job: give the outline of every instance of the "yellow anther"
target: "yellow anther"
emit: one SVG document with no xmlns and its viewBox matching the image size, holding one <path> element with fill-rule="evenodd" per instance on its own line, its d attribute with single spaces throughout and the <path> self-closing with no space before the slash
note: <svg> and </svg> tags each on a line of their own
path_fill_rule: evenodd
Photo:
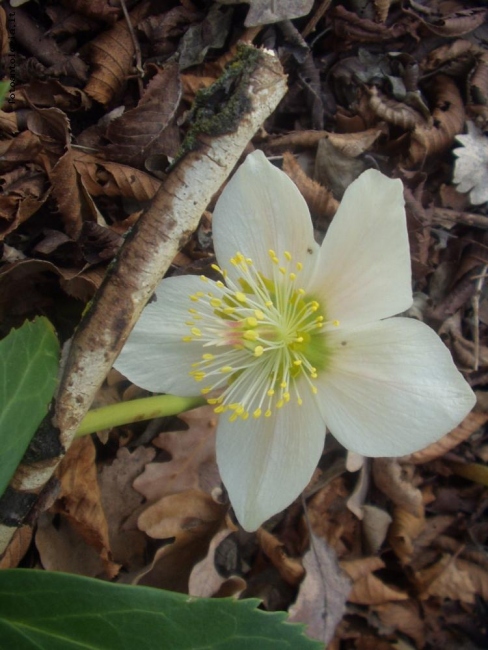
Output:
<svg viewBox="0 0 488 650">
<path fill-rule="evenodd" d="M 223 366 L 220 370 L 221 373 L 229 373 L 233 372 L 233 368 L 230 366 Z"/>
<path fill-rule="evenodd" d="M 223 313 L 226 315 L 231 315 L 235 312 L 236 308 L 234 307 L 227 307 L 223 309 Z"/>
<path fill-rule="evenodd" d="M 269 300 L 265 302 L 265 306 L 268 307 L 268 308 L 273 306 L 273 302 L 270 300 Z"/>
<path fill-rule="evenodd" d="M 281 266 L 280 268 L 279 266 L 279 270 L 284 276 L 286 273 L 286 268 Z"/>
<path fill-rule="evenodd" d="M 279 409 L 283 407 L 284 403 L 284 401 L 283 400 L 279 400 L 276 404 L 276 408 Z"/>
<path fill-rule="evenodd" d="M 297 366 L 298 367 L 302 365 L 302 360 L 300 359 L 295 359 L 297 360 L 293 361 L 293 365 Z"/>
<path fill-rule="evenodd" d="M 245 330 L 243 334 L 243 338 L 250 341 L 256 341 L 259 337 L 259 333 L 255 330 Z"/>
<path fill-rule="evenodd" d="M 193 326 L 195 325 L 194 321 L 185 321 L 185 325 L 189 326 Z"/>
<path fill-rule="evenodd" d="M 303 288 L 299 288 L 298 291 L 299 294 L 303 296 L 304 294 L 305 296 L 305 290 Z"/>
<path fill-rule="evenodd" d="M 274 389 L 270 389 L 267 391 L 267 395 L 269 396 L 273 396 L 275 394 L 275 390 Z"/>
<path fill-rule="evenodd" d="M 202 359 L 208 361 L 213 360 L 215 358 L 213 354 L 209 353 L 206 353 L 202 355 Z"/>
<path fill-rule="evenodd" d="M 268 417 L 267 418 L 271 416 L 272 414 L 271 410 L 269 409 L 265 411 L 264 417 Z"/>
<path fill-rule="evenodd" d="M 253 413 L 253 417 L 257 419 L 258 418 L 261 416 L 262 412 L 261 408 L 257 408 Z"/>
<path fill-rule="evenodd" d="M 198 314 L 197 310 L 193 308 L 189 308 L 188 311 L 189 313 L 193 315 Z"/>
<path fill-rule="evenodd" d="M 243 406 L 239 404 L 235 410 L 236 414 L 241 415 L 245 412 L 245 410 Z"/>
<path fill-rule="evenodd" d="M 300 262 L 299 261 L 296 265 L 296 267 L 297 271 L 301 271 L 303 268 L 303 264 Z"/>
<path fill-rule="evenodd" d="M 269 249 L 268 252 L 269 255 L 271 259 L 276 258 L 276 253 L 273 249 Z"/>
<path fill-rule="evenodd" d="M 250 317 L 246 318 L 246 323 L 248 327 L 256 327 L 258 324 L 258 320 L 254 317 Z"/>
<path fill-rule="evenodd" d="M 261 346 L 256 346 L 255 350 L 254 348 L 254 353 L 253 353 L 255 357 L 261 357 L 264 352 L 264 348 Z"/>
<path fill-rule="evenodd" d="M 221 413 L 225 411 L 227 409 L 224 406 L 220 405 L 221 406 L 217 406 L 214 410 L 215 413 Z"/>
<path fill-rule="evenodd" d="M 295 273 L 290 273 L 289 275 L 289 279 L 292 281 L 296 280 L 296 276 L 297 277 Z"/>
<path fill-rule="evenodd" d="M 243 416 L 241 416 L 243 420 L 247 420 L 249 417 L 249 412 L 245 411 L 242 415 Z"/>
<path fill-rule="evenodd" d="M 190 300 L 194 302 L 198 302 L 200 297 L 195 294 L 192 295 L 190 295 Z"/>
<path fill-rule="evenodd" d="M 207 403 L 211 405 L 218 404 L 219 402 L 219 398 L 208 398 L 207 401 Z M 201 390 L 205 390 L 207 389 L 203 389 Z"/>
<path fill-rule="evenodd" d="M 202 372 L 203 373 L 195 373 L 193 376 L 194 380 L 198 382 L 203 380 L 206 376 L 206 374 Z"/>
<path fill-rule="evenodd" d="M 238 263 L 236 258 L 232 258 L 231 257 L 230 262 L 233 266 L 237 266 L 237 262 Z"/>
<path fill-rule="evenodd" d="M 216 264 L 212 264 L 211 267 L 211 268 L 217 272 L 222 273 L 222 271 L 220 267 Z"/>
<path fill-rule="evenodd" d="M 193 327 L 190 331 L 193 336 L 200 337 L 202 334 L 201 330 L 199 328 L 195 327 Z"/>
<path fill-rule="evenodd" d="M 286 381 L 282 381 L 280 384 L 280 387 L 283 388 L 287 388 L 288 385 Z"/>
<path fill-rule="evenodd" d="M 193 337 L 191 336 L 185 336 L 180 339 L 184 342 L 189 342 L 193 341 Z"/>
<path fill-rule="evenodd" d="M 205 388 L 202 388 L 200 391 L 202 395 L 206 395 L 207 394 L 211 391 L 211 388 L 207 388 L 209 387 Z"/>
<path fill-rule="evenodd" d="M 206 276 L 202 275 L 200 277 L 201 282 L 202 281 L 208 283 L 209 279 Z"/>
<path fill-rule="evenodd" d="M 295 338 L 295 342 L 298 343 L 303 343 L 304 339 L 304 338 L 300 336 L 299 338 L 298 336 L 296 340 Z"/>
<path fill-rule="evenodd" d="M 250 257 L 246 258 L 246 262 L 248 265 L 252 265 L 253 263 L 253 262 L 252 258 L 248 258 Z"/>
<path fill-rule="evenodd" d="M 239 415 L 238 417 L 237 413 L 233 413 L 229 418 L 230 423 L 231 422 L 235 422 L 238 419 Z"/>
<path fill-rule="evenodd" d="M 241 292 L 235 292 L 234 297 L 235 295 L 236 300 L 242 303 L 248 302 L 245 294 Z"/>
<path fill-rule="evenodd" d="M 285 251 L 284 254 L 285 258 L 289 261 L 291 261 L 292 257 L 291 253 L 289 251 Z"/>
<path fill-rule="evenodd" d="M 215 308 L 219 307 L 222 305 L 222 301 L 220 299 L 216 298 L 212 298 L 210 301 L 210 305 Z"/>
<path fill-rule="evenodd" d="M 257 309 L 254 312 L 256 319 L 260 320 L 264 320 L 265 316 L 263 312 L 262 311 Z"/>
<path fill-rule="evenodd" d="M 222 288 L 226 287 L 225 286 L 223 282 L 219 280 L 219 281 L 216 282 L 217 287 Z"/>
<path fill-rule="evenodd" d="M 286 403 L 290 401 L 290 394 L 289 392 L 285 392 L 283 395 L 283 397 Z"/>
<path fill-rule="evenodd" d="M 313 386 L 312 385 L 311 389 L 313 393 L 313 394 L 317 394 L 318 390 L 317 387 Z"/>
<path fill-rule="evenodd" d="M 339 327 L 340 325 L 340 321 L 338 320 L 334 320 L 333 319 L 332 324 L 335 327 Z"/>
</svg>

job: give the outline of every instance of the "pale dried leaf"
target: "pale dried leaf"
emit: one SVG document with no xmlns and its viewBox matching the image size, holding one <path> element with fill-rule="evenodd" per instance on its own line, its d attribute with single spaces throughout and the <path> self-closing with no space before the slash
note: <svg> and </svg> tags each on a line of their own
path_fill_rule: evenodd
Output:
<svg viewBox="0 0 488 650">
<path fill-rule="evenodd" d="M 416 582 L 422 598 L 426 598 L 433 596 L 443 599 L 459 600 L 465 603 L 474 604 L 477 590 L 472 578 L 471 572 L 466 569 L 467 562 L 463 562 L 463 566 L 458 565 L 452 556 L 448 555 L 444 555 L 437 563 L 415 574 Z"/>
<path fill-rule="evenodd" d="M 350 581 L 340 568 L 334 551 L 319 537 L 311 535 L 311 548 L 303 556 L 303 566 L 306 572 L 305 577 L 300 586 L 296 602 L 291 607 L 289 611 L 291 622 L 304 623 L 308 635 L 325 643 L 329 643 L 334 635 L 335 631 L 345 612 L 345 606 L 351 587 Z"/>
<path fill-rule="evenodd" d="M 373 555 L 378 552 L 387 536 L 388 529 L 392 521 L 392 518 L 389 513 L 376 506 L 370 505 L 362 505 L 363 516 L 362 523 L 364 539 L 367 553 Z"/>
<path fill-rule="evenodd" d="M 304 568 L 300 559 L 290 557 L 286 552 L 283 543 L 275 536 L 261 527 L 257 532 L 257 539 L 260 546 L 263 551 L 277 569 L 283 579 L 289 584 L 294 586 L 301 582 L 304 575 Z"/>
<path fill-rule="evenodd" d="M 416 516 L 409 511 L 397 506 L 393 513 L 393 520 L 389 530 L 388 538 L 389 542 L 397 556 L 403 564 L 409 563 L 414 553 L 414 542 L 423 530 L 425 525 L 425 521 L 424 516 Z"/>
<path fill-rule="evenodd" d="M 406 468 L 402 468 L 397 459 L 385 458 L 375 458 L 373 461 L 373 475 L 375 483 L 380 490 L 388 497 L 392 500 L 394 504 L 406 510 L 416 517 L 422 516 L 424 511 L 422 494 L 419 489 L 413 486 L 406 473 Z"/>
</svg>

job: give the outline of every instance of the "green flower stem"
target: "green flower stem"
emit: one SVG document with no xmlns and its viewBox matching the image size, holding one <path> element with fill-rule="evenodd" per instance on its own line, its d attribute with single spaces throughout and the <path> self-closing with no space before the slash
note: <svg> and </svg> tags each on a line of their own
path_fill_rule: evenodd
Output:
<svg viewBox="0 0 488 650">
<path fill-rule="evenodd" d="M 170 395 L 159 395 L 156 396 L 123 402 L 103 407 L 89 411 L 81 423 L 75 437 L 79 437 L 117 426 L 156 418 L 165 416 L 176 415 L 180 413 L 206 404 L 206 400 L 201 397 L 182 397 Z"/>
</svg>

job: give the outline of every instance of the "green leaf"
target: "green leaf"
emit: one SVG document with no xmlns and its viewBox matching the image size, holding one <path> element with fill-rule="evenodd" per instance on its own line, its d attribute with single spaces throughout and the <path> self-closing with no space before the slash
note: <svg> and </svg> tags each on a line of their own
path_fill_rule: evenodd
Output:
<svg viewBox="0 0 488 650">
<path fill-rule="evenodd" d="M 11 331 L 0 343 L 0 496 L 4 492 L 41 421 L 46 414 L 56 386 L 59 356 L 59 344 L 52 325 L 46 318 L 40 317 L 31 322 L 26 321 L 19 329 Z"/>
<path fill-rule="evenodd" d="M 197 599 L 181 594 L 145 587 L 109 583 L 78 576 L 22 569 L 0 571 L 0 631 L 1 647 L 19 650 L 183 650 L 319 650 L 324 645 L 303 635 L 303 626 L 285 622 L 286 613 L 269 613 L 257 610 L 258 600 L 208 599 Z"/>
</svg>

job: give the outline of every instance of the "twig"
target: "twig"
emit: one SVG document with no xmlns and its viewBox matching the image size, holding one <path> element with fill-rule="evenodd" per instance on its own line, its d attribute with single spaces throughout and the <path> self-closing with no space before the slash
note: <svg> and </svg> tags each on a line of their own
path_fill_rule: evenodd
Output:
<svg viewBox="0 0 488 650">
<path fill-rule="evenodd" d="M 444 208 L 434 208 L 433 213 L 433 222 L 440 223 L 446 221 L 473 226 L 484 230 L 488 230 L 488 217 L 476 213 L 460 212 L 455 210 Z"/>
<path fill-rule="evenodd" d="M 11 517 L 12 504 L 28 495 L 29 508 L 53 473 L 69 446 L 96 393 L 138 318 L 142 310 L 179 250 L 196 228 L 207 205 L 233 169 L 247 144 L 265 120 L 273 111 L 286 92 L 286 78 L 277 57 L 271 53 L 247 48 L 254 55 L 254 64 L 235 89 L 238 97 L 247 96 L 248 102 L 243 113 L 225 135 L 202 135 L 198 137 L 199 147 L 182 158 L 161 186 L 148 209 L 140 218 L 121 250 L 114 266 L 110 269 L 77 330 L 68 353 L 57 398 L 55 422 L 60 431 L 60 443 L 63 450 L 43 464 L 38 473 L 28 472 L 24 464 L 19 467 L 11 485 L 12 499 L 7 503 L 4 498 L 0 503 L 0 554 L 5 551 L 11 538 L 26 516 L 25 507 L 22 516 Z M 233 94 L 226 102 L 236 101 Z M 228 107 L 224 101 L 223 112 Z"/>
<path fill-rule="evenodd" d="M 478 371 L 479 367 L 480 338 L 479 335 L 479 306 L 482 289 L 488 269 L 488 265 L 484 265 L 477 280 L 475 293 L 472 298 L 473 312 L 473 329 L 474 351 L 474 371 Z"/>
<path fill-rule="evenodd" d="M 142 56 L 140 46 L 133 27 L 131 20 L 130 15 L 127 9 L 125 0 L 120 0 L 121 6 L 133 44 L 136 64 L 136 69 L 138 73 L 137 79 L 139 92 L 139 96 L 142 97 L 144 90 L 142 79 L 144 72 L 142 65 Z"/>
</svg>

